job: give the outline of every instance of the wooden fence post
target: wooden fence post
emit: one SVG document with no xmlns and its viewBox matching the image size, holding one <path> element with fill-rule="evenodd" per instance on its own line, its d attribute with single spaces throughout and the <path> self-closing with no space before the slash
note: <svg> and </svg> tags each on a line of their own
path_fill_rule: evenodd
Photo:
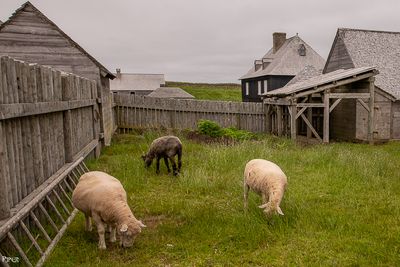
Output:
<svg viewBox="0 0 400 267">
<path fill-rule="evenodd" d="M 100 126 L 100 114 L 99 109 L 100 109 L 99 105 L 96 100 L 96 102 L 93 106 L 92 110 L 93 122 L 93 138 L 97 140 L 99 140 Z M 90 83 L 91 89 L 91 98 L 97 100 L 98 96 L 97 85 L 95 81 L 91 81 Z M 101 143 L 99 142 L 94 151 L 94 154 L 95 158 L 99 158 L 101 151 Z"/>
</svg>

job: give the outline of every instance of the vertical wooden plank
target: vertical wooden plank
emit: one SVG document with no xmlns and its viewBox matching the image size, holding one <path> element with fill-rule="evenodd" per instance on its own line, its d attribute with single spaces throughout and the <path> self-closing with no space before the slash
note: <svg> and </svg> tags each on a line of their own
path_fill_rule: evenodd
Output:
<svg viewBox="0 0 400 267">
<path fill-rule="evenodd" d="M 2 70 L 0 74 L 1 74 L 0 78 L 2 81 L 2 90 L 3 94 L 2 99 L 2 103 L 5 104 L 10 103 L 8 102 L 10 97 L 9 96 L 8 81 L 7 77 L 8 73 L 7 71 L 8 65 L 8 57 L 1 57 L 0 60 L 1 66 L 1 70 Z"/>
<path fill-rule="evenodd" d="M 4 91 L 5 89 L 3 85 L 3 75 L 4 69 L 3 71 L 2 63 L 1 63 L 3 59 L 3 57 L 0 57 L 0 104 L 4 104 Z"/>
<path fill-rule="evenodd" d="M 3 121 L 0 121 L 0 140 L 2 140 L 2 142 L 0 142 L 0 220 L 7 218 L 10 216 L 10 208 L 11 208 L 9 200 L 9 195 L 8 193 L 10 189 L 8 183 L 9 179 L 9 175 L 8 162 L 6 161 L 7 155 L 6 147 L 5 143 L 6 139 L 5 134 L 3 131 Z"/>
<path fill-rule="evenodd" d="M 15 62 L 13 59 L 9 58 L 8 60 L 7 69 L 7 80 L 9 93 L 8 97 L 9 95 L 8 103 L 19 103 L 18 92 L 18 88 L 16 76 Z"/>
<path fill-rule="evenodd" d="M 330 108 L 329 101 L 329 92 L 326 90 L 325 89 L 324 96 L 324 108 L 323 127 L 323 143 L 329 143 L 329 118 L 330 114 L 329 109 Z"/>
<path fill-rule="evenodd" d="M 65 162 L 68 163 L 72 162 L 73 154 L 73 147 L 72 149 L 73 144 L 72 137 L 73 139 L 72 128 L 72 114 L 71 110 L 68 110 L 63 112 L 63 125 L 64 147 L 64 154 Z M 70 75 L 62 75 L 62 95 L 63 101 L 67 101 L 72 99 L 73 95 L 72 88 L 72 82 L 73 80 Z"/>
<path fill-rule="evenodd" d="M 16 162 L 14 150 L 14 141 L 13 134 L 14 136 L 13 127 L 14 123 L 10 120 L 6 120 L 4 125 L 6 129 L 6 137 L 5 142 L 7 145 L 8 158 L 7 163 L 9 167 L 10 179 L 10 187 L 12 195 L 12 201 L 13 205 L 16 205 L 19 201 L 18 194 L 17 189 L 18 191 L 17 180 L 18 178 L 16 173 L 15 166 Z"/>
</svg>

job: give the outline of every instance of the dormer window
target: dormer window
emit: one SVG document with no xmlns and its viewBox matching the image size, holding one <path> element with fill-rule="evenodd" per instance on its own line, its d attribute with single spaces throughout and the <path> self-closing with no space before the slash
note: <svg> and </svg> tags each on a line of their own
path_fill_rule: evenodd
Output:
<svg viewBox="0 0 400 267">
<path fill-rule="evenodd" d="M 262 61 L 262 68 L 265 69 L 266 69 L 271 62 L 271 59 L 263 58 Z"/>
<path fill-rule="evenodd" d="M 254 65 L 255 71 L 261 70 L 260 69 L 262 68 L 262 64 L 261 60 L 256 60 L 254 61 Z"/>
<path fill-rule="evenodd" d="M 306 48 L 304 44 L 300 44 L 298 51 L 299 55 L 302 56 L 306 56 Z"/>
</svg>

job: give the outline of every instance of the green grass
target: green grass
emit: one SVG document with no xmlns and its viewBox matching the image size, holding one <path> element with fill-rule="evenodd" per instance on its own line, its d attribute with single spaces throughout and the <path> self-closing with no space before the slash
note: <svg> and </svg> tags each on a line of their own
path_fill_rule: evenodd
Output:
<svg viewBox="0 0 400 267">
<path fill-rule="evenodd" d="M 238 101 L 238 102 L 242 101 L 241 94 L 241 88 L 240 84 L 218 84 L 198 83 L 176 82 L 166 82 L 166 86 L 171 87 L 178 87 L 183 89 L 187 92 L 192 95 L 197 99 L 202 100 L 210 100 L 231 101 Z"/>
<path fill-rule="evenodd" d="M 128 193 L 129 203 L 136 217 L 142 219 L 148 226 L 137 239 L 135 245 L 127 250 L 107 242 L 107 251 L 97 250 L 97 234 L 84 232 L 84 217 L 79 213 L 45 266 L 400 266 L 400 142 L 394 142 L 378 146 L 344 143 L 303 147 L 294 144 L 288 140 L 268 137 L 255 141 L 248 141 L 230 146 L 197 144 L 181 136 L 184 146 L 182 174 L 178 177 L 167 175 L 165 166 L 161 163 L 161 174 L 156 176 L 154 165 L 146 171 L 139 156 L 147 149 L 150 142 L 160 134 L 148 132 L 142 135 L 117 135 L 111 147 L 106 148 L 100 158 L 89 163 L 91 169 L 105 171 L 120 179 Z M 288 176 L 288 188 L 281 207 L 286 216 L 267 219 L 257 205 L 261 203 L 261 197 L 250 192 L 249 213 L 243 213 L 242 175 L 245 163 L 252 158 L 264 158 L 278 163 Z"/>
</svg>

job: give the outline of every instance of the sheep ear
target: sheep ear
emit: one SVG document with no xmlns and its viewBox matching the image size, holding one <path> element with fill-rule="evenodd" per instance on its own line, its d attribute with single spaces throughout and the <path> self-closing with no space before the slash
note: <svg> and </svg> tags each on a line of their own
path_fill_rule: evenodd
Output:
<svg viewBox="0 0 400 267">
<path fill-rule="evenodd" d="M 144 223 L 143 225 L 143 222 L 139 220 L 138 222 L 140 227 L 144 228 L 147 227 Z"/>
<path fill-rule="evenodd" d="M 267 203 L 263 204 L 259 206 L 257 206 L 261 209 L 263 209 L 267 207 Z"/>
<path fill-rule="evenodd" d="M 125 224 L 123 224 L 120 229 L 120 232 L 126 232 L 128 230 L 128 226 Z"/>
<path fill-rule="evenodd" d="M 278 214 L 279 214 L 283 216 L 284 214 L 279 206 L 278 208 L 277 206 L 277 210 Z"/>
</svg>

